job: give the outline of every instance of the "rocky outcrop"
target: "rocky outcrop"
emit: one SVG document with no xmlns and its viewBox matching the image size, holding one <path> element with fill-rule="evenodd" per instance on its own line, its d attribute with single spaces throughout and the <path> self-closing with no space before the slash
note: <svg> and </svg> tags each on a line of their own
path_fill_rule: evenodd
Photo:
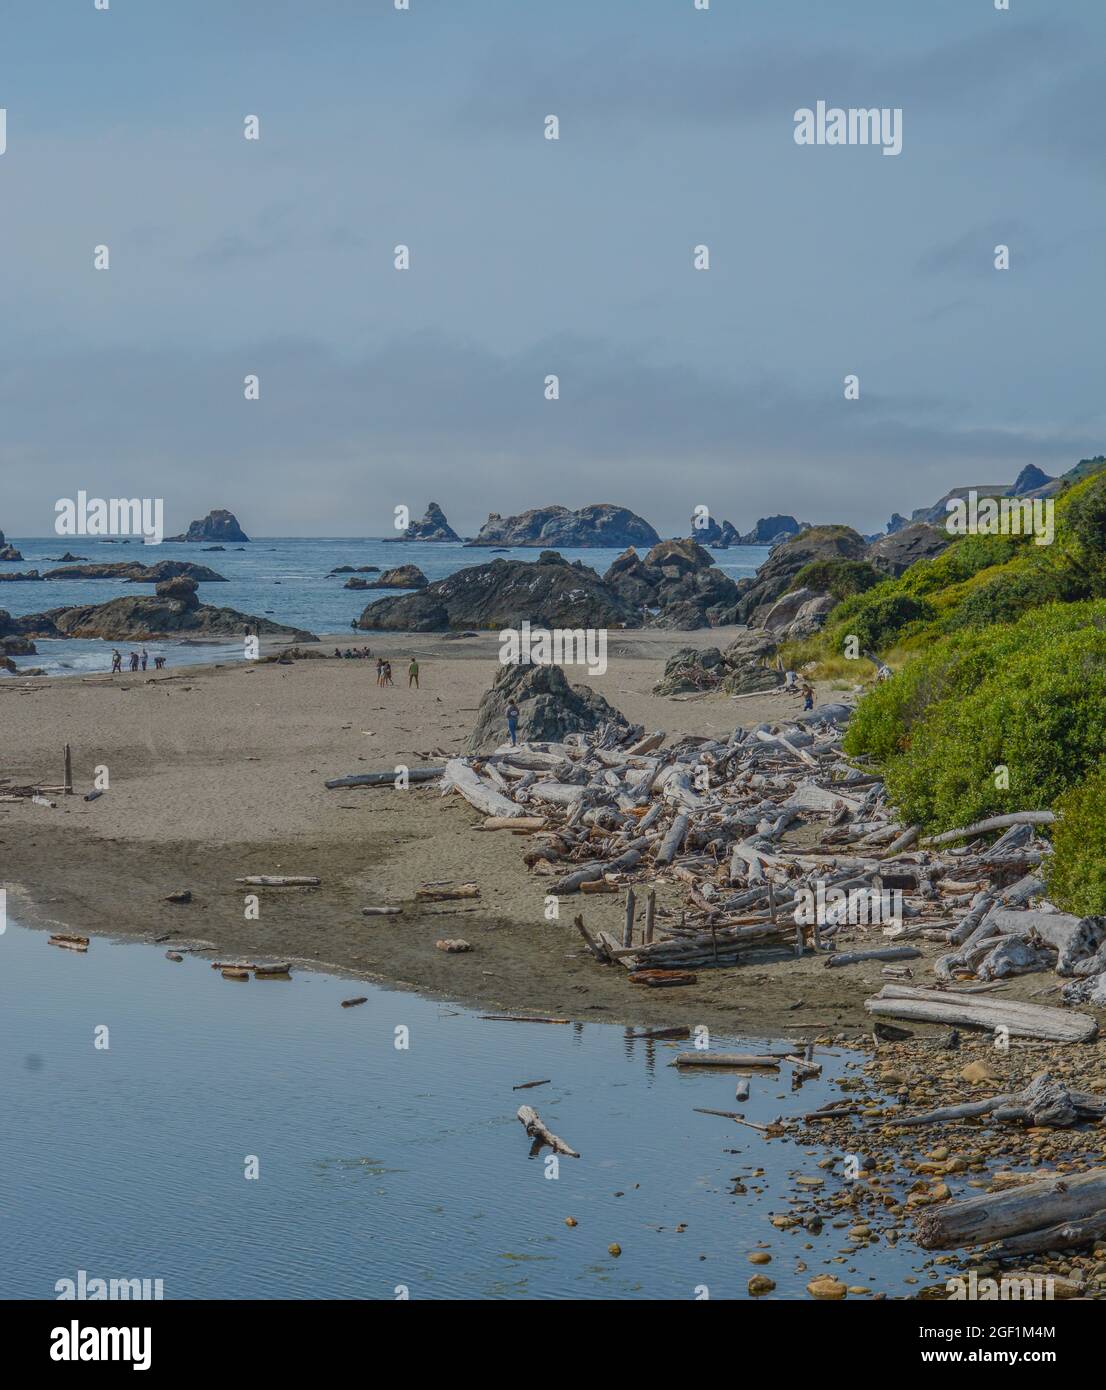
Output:
<svg viewBox="0 0 1106 1390">
<path fill-rule="evenodd" d="M 366 608 L 355 626 L 363 630 L 430 631 L 470 628 L 498 629 L 519 626 L 523 620 L 547 627 L 596 629 L 640 625 L 640 614 L 580 561 L 569 563 L 555 552 L 543 552 L 536 563 L 501 559 L 465 568 L 412 594 L 381 599 Z"/>
<path fill-rule="evenodd" d="M 43 577 L 37 570 L 33 569 L 25 572 L 10 572 L 0 571 L 0 582 L 42 581 Z"/>
<path fill-rule="evenodd" d="M 716 566 L 713 557 L 695 540 L 690 538 L 657 542 L 642 560 L 632 548 L 619 556 L 605 574 L 603 582 L 641 614 L 641 621 L 657 627 L 680 630 L 692 630 L 734 623 L 740 591 L 737 585 Z"/>
<path fill-rule="evenodd" d="M 652 526 L 627 508 L 606 504 L 595 504 L 574 510 L 557 505 L 533 509 L 516 516 L 505 517 L 493 512 L 476 537 L 467 544 L 475 546 L 532 547 L 620 547 L 653 545 L 660 539 Z"/>
<path fill-rule="evenodd" d="M 171 541 L 182 542 L 248 542 L 249 538 L 242 530 L 236 518 L 230 511 L 223 509 L 216 509 L 209 512 L 206 517 L 192 522 L 186 533 L 166 538 Z"/>
<path fill-rule="evenodd" d="M 950 544 L 951 538 L 946 530 L 924 523 L 911 523 L 877 540 L 869 546 L 866 557 L 871 565 L 889 577 L 897 578 L 918 560 L 931 558 L 938 554 Z"/>
<path fill-rule="evenodd" d="M 9 657 L 17 655 L 32 655 L 37 654 L 36 644 L 27 637 L 16 635 L 0 637 L 0 652 Z"/>
<path fill-rule="evenodd" d="M 442 510 L 437 502 L 431 501 L 423 518 L 419 521 L 411 523 L 403 534 L 402 540 L 437 542 L 457 542 L 461 539 L 450 526 Z"/>
<path fill-rule="evenodd" d="M 6 545 L 0 548 L 0 561 L 17 562 L 22 562 L 24 557 L 14 546 Z"/>
<path fill-rule="evenodd" d="M 784 676 L 777 666 L 777 645 L 775 639 L 763 630 L 751 628 L 737 637 L 723 652 L 726 670 L 721 687 L 726 694 L 738 694 L 775 689 L 783 684 Z"/>
<path fill-rule="evenodd" d="M 1024 467 L 1009 490 L 1007 496 L 1021 497 L 1030 495 L 1058 481 L 1035 465 L 1030 464 Z"/>
<path fill-rule="evenodd" d="M 945 527 L 949 514 L 947 504 L 950 500 L 966 498 L 973 491 L 980 497 L 1000 497 L 1009 494 L 1010 485 L 1009 484 L 974 485 L 952 489 L 931 506 L 918 508 L 911 513 L 911 523 L 924 523 L 941 528 Z"/>
<path fill-rule="evenodd" d="M 804 566 L 816 560 L 841 559 L 858 560 L 864 558 L 867 544 L 855 530 L 845 526 L 819 526 L 805 529 L 779 545 L 760 568 L 751 585 L 743 591 L 737 605 L 737 621 L 759 627 L 773 603 L 791 589 L 794 579 Z"/>
<path fill-rule="evenodd" d="M 801 531 L 804 526 L 791 515 L 776 515 L 759 519 L 752 530 L 740 537 L 738 544 L 759 546 L 776 544 Z"/>
<path fill-rule="evenodd" d="M 609 724 L 615 726 L 623 737 L 630 732 L 629 722 L 599 694 L 585 684 L 570 684 L 562 668 L 556 665 L 529 665 L 502 666 L 492 686 L 482 698 L 475 727 L 466 745 L 471 752 L 489 752 L 507 740 L 506 708 L 513 701 L 519 709 L 518 736 L 521 741 L 562 742 L 568 734 L 593 732 Z"/>
<path fill-rule="evenodd" d="M 357 566 L 347 565 L 340 565 L 328 572 L 328 577 L 341 574 L 374 573 L 380 573 L 380 567 L 372 565 Z"/>
<path fill-rule="evenodd" d="M 692 538 L 701 545 L 724 549 L 730 545 L 740 543 L 739 533 L 730 521 L 726 520 L 720 523 L 712 517 L 708 517 L 704 525 L 697 517 L 692 516 Z"/>
<path fill-rule="evenodd" d="M 421 570 L 413 564 L 407 564 L 383 571 L 377 580 L 367 583 L 359 582 L 356 587 L 366 587 L 372 589 L 422 589 L 428 586 L 428 580 Z M 346 587 L 354 587 L 355 581 L 350 581 Z"/>
<path fill-rule="evenodd" d="M 155 597 L 121 597 L 99 605 L 64 607 L 16 618 L 0 609 L 0 635 L 15 633 L 33 637 L 93 638 L 114 641 L 142 641 L 183 636 L 216 639 L 239 638 L 248 633 L 301 642 L 317 642 L 315 634 L 229 609 L 200 604 L 196 598 L 194 581 L 183 576 L 159 583 Z"/>
<path fill-rule="evenodd" d="M 884 534 L 889 536 L 901 530 L 910 524 L 907 519 L 897 512 L 894 512 L 888 522 Z"/>
<path fill-rule="evenodd" d="M 717 648 L 682 648 L 667 660 L 662 678 L 653 688 L 654 695 L 669 696 L 692 692 L 718 691 L 735 694 L 774 689 L 783 683 L 783 676 L 776 668 L 777 644 L 771 635 L 759 630 L 750 630 L 742 634 L 723 651 Z"/>
<path fill-rule="evenodd" d="M 187 576 L 199 582 L 227 582 L 224 576 L 205 566 L 190 562 L 166 560 L 150 565 L 133 562 L 94 563 L 63 567 L 45 572 L 45 578 L 49 580 L 84 579 L 115 579 L 135 583 L 158 583 L 163 580 L 179 576 Z"/>
</svg>

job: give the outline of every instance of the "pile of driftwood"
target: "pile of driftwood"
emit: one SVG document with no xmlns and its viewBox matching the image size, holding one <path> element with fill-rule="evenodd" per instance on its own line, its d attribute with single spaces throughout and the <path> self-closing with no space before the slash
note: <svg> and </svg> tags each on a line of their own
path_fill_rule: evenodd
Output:
<svg viewBox="0 0 1106 1390">
<path fill-rule="evenodd" d="M 1052 968 L 1073 980 L 1064 1001 L 1106 1003 L 1106 919 L 1077 919 L 1043 904 L 1042 864 L 1050 848 L 1037 829 L 1054 819 L 1049 811 L 1027 811 L 996 817 L 927 839 L 895 818 L 878 775 L 854 764 L 842 752 L 843 729 L 852 710 L 838 703 L 786 722 L 736 729 L 728 740 L 684 736 L 666 748 L 666 733 L 607 727 L 592 735 L 570 735 L 562 742 L 502 746 L 490 755 L 454 758 L 418 774 L 463 797 L 485 816 L 484 828 L 526 835 L 526 863 L 556 897 L 625 891 L 627 912 L 621 938 L 575 923 L 595 959 L 624 966 L 633 978 L 652 984 L 676 983 L 693 968 L 740 964 L 753 950 L 822 951 L 829 966 L 879 959 L 894 980 L 866 1004 L 873 1015 L 992 1029 L 1001 1024 L 1012 1035 L 1070 1041 L 1094 1036 L 1094 1018 L 1057 1008 L 987 998 L 1007 975 Z M 921 990 L 902 983 L 919 940 L 943 943 L 932 986 Z M 655 888 L 662 883 L 682 888 L 683 906 L 658 908 Z M 868 949 L 835 951 L 836 940 L 860 935 Z"/>
</svg>

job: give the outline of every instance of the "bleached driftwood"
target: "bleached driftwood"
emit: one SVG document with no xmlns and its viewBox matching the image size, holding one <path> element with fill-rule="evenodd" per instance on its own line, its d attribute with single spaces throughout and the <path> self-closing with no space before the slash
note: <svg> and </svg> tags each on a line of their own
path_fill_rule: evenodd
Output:
<svg viewBox="0 0 1106 1390">
<path fill-rule="evenodd" d="M 923 1249 L 952 1249 L 989 1243 L 1092 1217 L 1106 1209 L 1106 1168 L 1097 1168 L 1082 1174 L 1065 1174 L 997 1193 L 984 1193 L 964 1200 L 924 1208 L 917 1218 L 915 1239 Z"/>
<path fill-rule="evenodd" d="M 1058 1042 L 1080 1042 L 1093 1040 L 1097 1033 L 1097 1022 L 1089 1015 L 1007 999 L 976 995 L 969 997 L 933 990 L 886 984 L 875 996 L 865 1001 L 866 1012 L 880 1017 L 950 1024 L 993 1031 L 1004 1028 L 1009 1036 L 1026 1037 Z"/>
<path fill-rule="evenodd" d="M 527 1134 L 533 1141 L 530 1151 L 531 1158 L 537 1156 L 543 1147 L 549 1147 L 556 1153 L 577 1158 L 581 1155 L 548 1129 L 532 1107 L 524 1105 L 517 1110 L 517 1117 L 524 1126 Z"/>
<path fill-rule="evenodd" d="M 506 817 L 519 817 L 525 814 L 525 809 L 500 792 L 486 785 L 480 778 L 474 769 L 459 759 L 450 759 L 445 765 L 443 780 L 443 794 L 455 790 L 485 816 Z"/>
</svg>

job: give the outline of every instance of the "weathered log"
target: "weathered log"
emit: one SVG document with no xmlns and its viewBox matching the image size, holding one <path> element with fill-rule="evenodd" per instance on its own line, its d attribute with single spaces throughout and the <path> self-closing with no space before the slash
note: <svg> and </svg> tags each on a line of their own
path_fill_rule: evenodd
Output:
<svg viewBox="0 0 1106 1390">
<path fill-rule="evenodd" d="M 362 915 L 371 916 L 399 915 L 403 910 L 397 906 L 369 906 L 361 909 Z"/>
<path fill-rule="evenodd" d="M 325 781 L 326 789 L 357 787 L 395 786 L 400 782 L 399 768 L 388 771 L 351 775 Z M 406 781 L 410 784 L 428 782 L 443 775 L 444 765 L 436 766 L 413 767 L 406 769 Z"/>
<path fill-rule="evenodd" d="M 236 878 L 234 882 L 252 886 L 278 887 L 299 886 L 315 886 L 321 883 L 320 877 L 311 875 L 291 876 L 256 875 Z"/>
<path fill-rule="evenodd" d="M 1067 1221 L 1012 1237 L 988 1253 L 996 1258 L 1006 1258 L 1072 1248 L 1102 1240 L 1106 1235 L 1106 1209 L 1101 1209 L 1079 1220 Z"/>
<path fill-rule="evenodd" d="M 725 1067 L 778 1069 L 781 1059 L 786 1057 L 788 1053 L 744 1054 L 736 1054 L 701 1052 L 679 1053 L 674 1060 L 674 1065 L 679 1068 Z"/>
<path fill-rule="evenodd" d="M 539 831 L 545 828 L 549 822 L 542 816 L 519 816 L 514 817 L 490 816 L 485 819 L 482 828 L 488 831 L 506 829 L 514 831 Z"/>
<path fill-rule="evenodd" d="M 1023 811 L 987 818 L 966 826 L 923 839 L 922 845 L 935 846 L 949 843 L 993 830 L 1022 825 L 1043 825 L 1052 824 L 1056 819 L 1054 811 Z"/>
<path fill-rule="evenodd" d="M 524 815 L 524 808 L 501 793 L 486 785 L 471 766 L 459 759 L 450 759 L 445 765 L 443 776 L 443 792 L 456 791 L 467 801 L 486 816 L 509 817 L 514 818 Z"/>
<path fill-rule="evenodd" d="M 1097 1026 L 1094 1017 L 1051 1007 L 983 996 L 966 996 L 896 985 L 884 985 L 877 995 L 865 1001 L 865 1011 L 880 1017 L 944 1023 L 993 1031 L 1004 1027 L 1010 1036 L 1028 1037 L 1058 1042 L 1088 1042 L 1096 1036 Z"/>
<path fill-rule="evenodd" d="M 1004 1240 L 1030 1232 L 1040 1232 L 1057 1224 L 1077 1221 L 1092 1217 L 1106 1208 L 1106 1168 L 1097 1168 L 1081 1174 L 1068 1174 L 1031 1183 L 999 1193 L 984 1193 L 961 1201 L 926 1207 L 916 1218 L 916 1241 L 924 1249 L 953 1249 Z"/>
<path fill-rule="evenodd" d="M 416 889 L 415 896 L 416 901 L 435 902 L 477 898 L 481 895 L 479 887 L 474 881 L 451 888 L 427 887 Z"/>
<path fill-rule="evenodd" d="M 919 958 L 922 954 L 917 948 L 905 946 L 846 953 L 836 953 L 826 959 L 824 963 L 827 968 L 850 965 L 867 961 L 893 961 Z"/>
<path fill-rule="evenodd" d="M 532 1107 L 524 1105 L 517 1110 L 517 1117 L 524 1126 L 527 1134 L 533 1141 L 530 1151 L 530 1157 L 536 1157 L 544 1147 L 549 1147 L 556 1153 L 577 1158 L 581 1155 L 548 1129 L 541 1120 L 537 1112 Z"/>
<path fill-rule="evenodd" d="M 687 812 L 680 812 L 675 818 L 655 856 L 655 863 L 659 866 L 665 866 L 671 863 L 684 840 L 691 819 Z"/>
</svg>

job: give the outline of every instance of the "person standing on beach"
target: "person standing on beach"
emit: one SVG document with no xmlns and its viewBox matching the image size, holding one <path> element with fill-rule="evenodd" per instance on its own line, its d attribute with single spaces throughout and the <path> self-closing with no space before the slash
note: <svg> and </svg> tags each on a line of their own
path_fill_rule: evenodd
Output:
<svg viewBox="0 0 1106 1390">
<path fill-rule="evenodd" d="M 140 659 L 137 652 L 132 651 L 129 655 L 129 663 L 131 672 L 137 672 L 139 668 L 139 663 Z"/>
<path fill-rule="evenodd" d="M 121 654 L 116 648 L 112 653 L 112 658 L 111 673 L 113 674 L 117 672 L 122 673 L 122 659 Z"/>
<path fill-rule="evenodd" d="M 412 656 L 410 662 L 408 673 L 409 677 L 409 688 L 413 685 L 417 690 L 419 687 L 419 666 L 416 658 Z"/>
<path fill-rule="evenodd" d="M 383 673 L 384 663 L 383 658 L 379 657 L 378 656 L 376 664 L 376 682 L 379 687 L 383 685 Z"/>
<path fill-rule="evenodd" d="M 803 704 L 804 711 L 809 711 L 813 709 L 815 692 L 809 683 L 804 683 L 802 688 Z"/>
<path fill-rule="evenodd" d="M 382 681 L 383 686 L 389 686 L 393 685 L 392 672 L 390 661 L 385 660 L 383 664 Z"/>
<path fill-rule="evenodd" d="M 143 648 L 141 654 L 141 668 L 144 673 L 147 669 L 148 661 L 148 654 L 145 648 Z"/>
<path fill-rule="evenodd" d="M 512 699 L 506 710 L 506 715 L 510 740 L 512 746 L 517 745 L 517 732 L 519 713 L 518 707 Z"/>
</svg>

